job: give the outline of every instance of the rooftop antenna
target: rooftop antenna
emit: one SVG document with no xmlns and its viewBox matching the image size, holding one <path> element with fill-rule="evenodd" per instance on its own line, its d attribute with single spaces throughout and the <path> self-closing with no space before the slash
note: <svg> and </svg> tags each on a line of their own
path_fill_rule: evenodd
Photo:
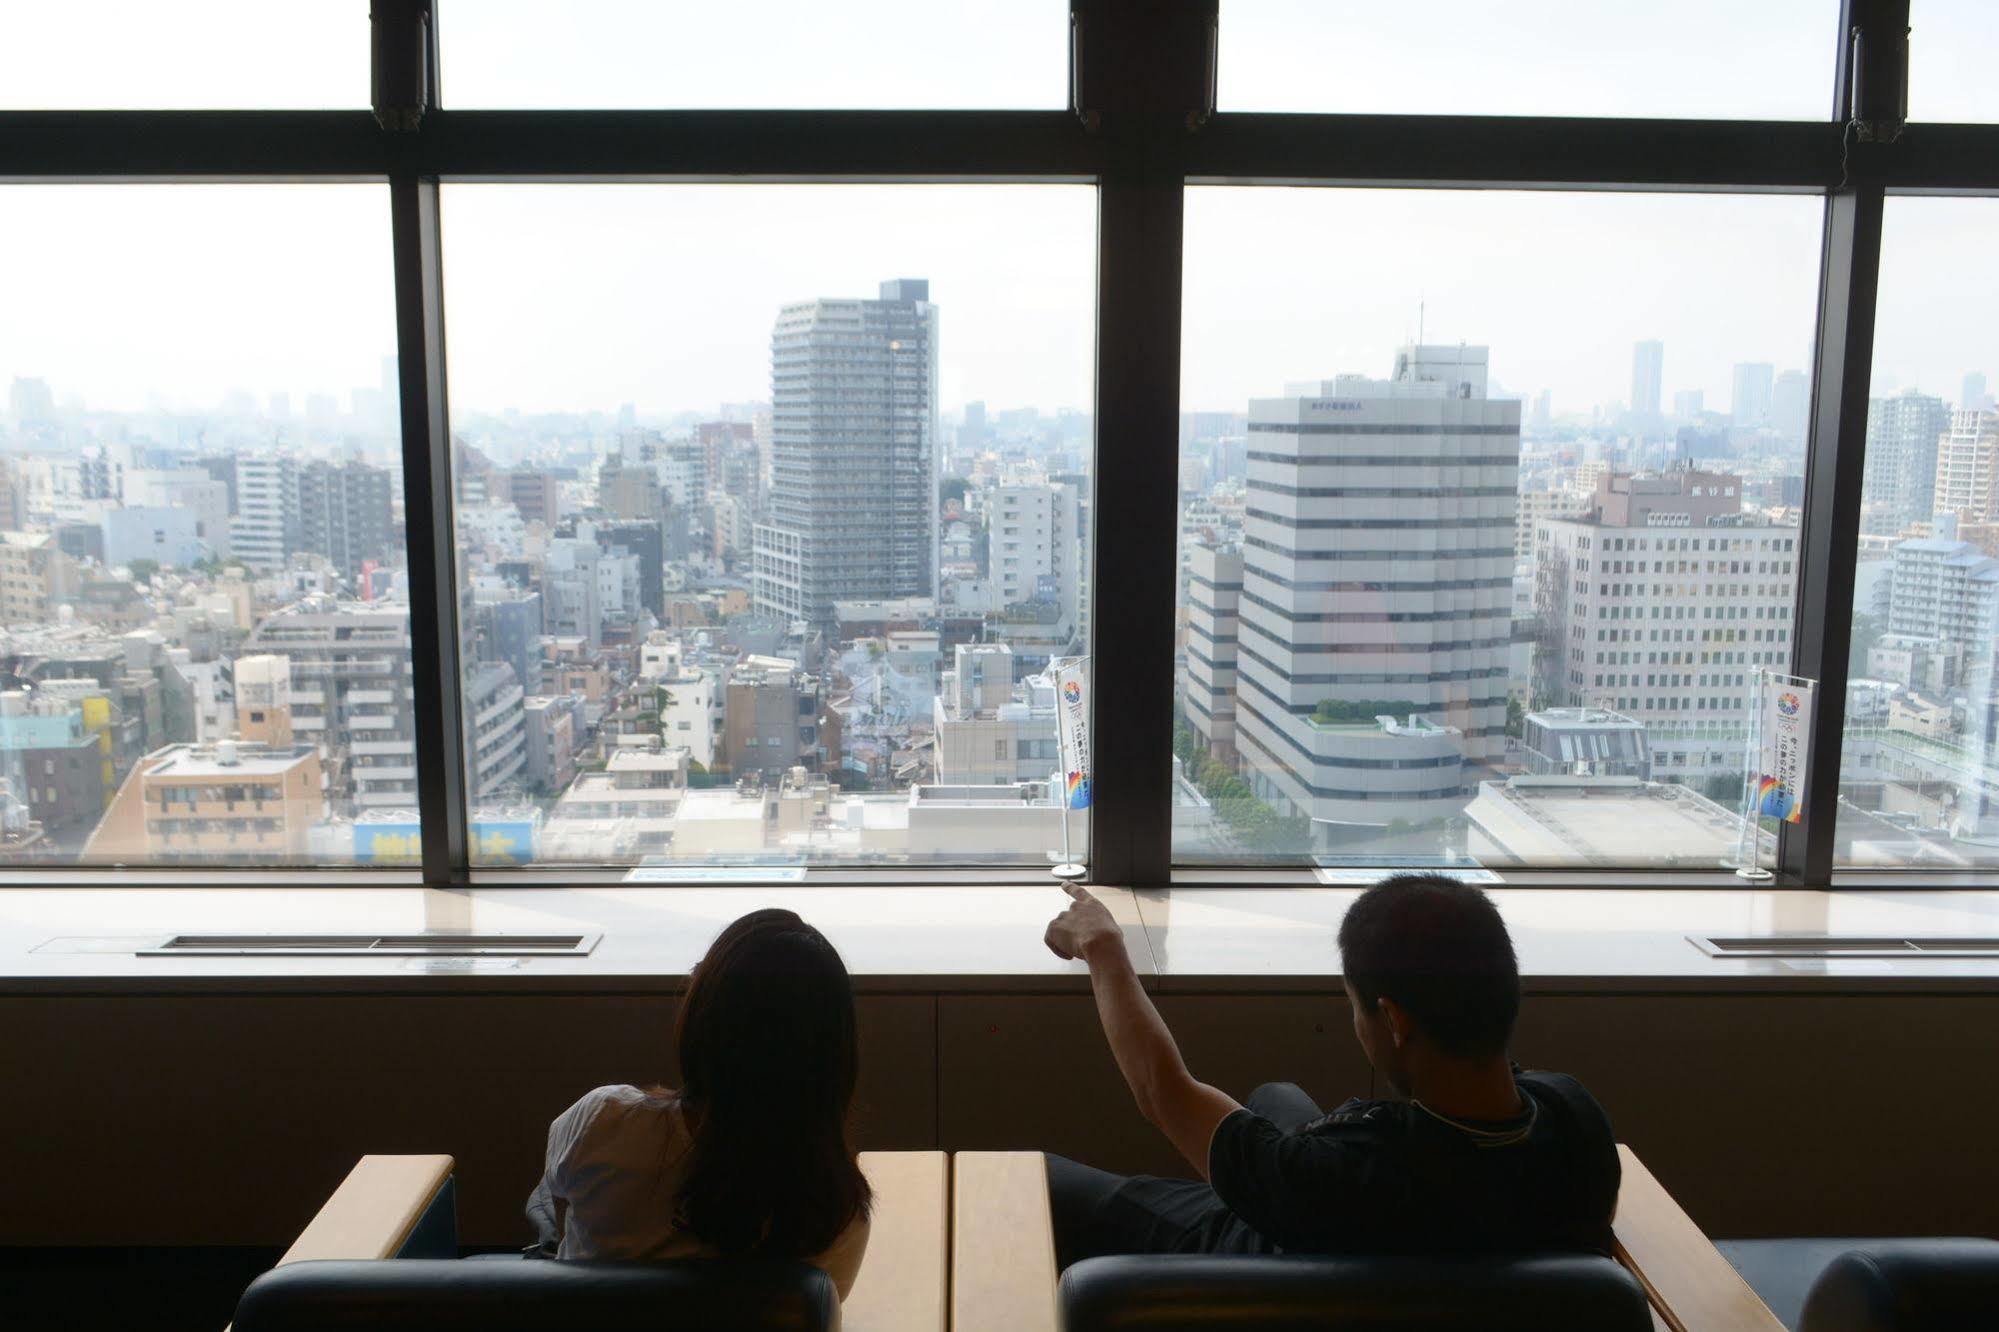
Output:
<svg viewBox="0 0 1999 1332">
<path fill-rule="evenodd" d="M 1425 316 L 1425 303 L 1419 298 L 1419 323 L 1416 346 L 1420 348 L 1423 344 Z"/>
</svg>

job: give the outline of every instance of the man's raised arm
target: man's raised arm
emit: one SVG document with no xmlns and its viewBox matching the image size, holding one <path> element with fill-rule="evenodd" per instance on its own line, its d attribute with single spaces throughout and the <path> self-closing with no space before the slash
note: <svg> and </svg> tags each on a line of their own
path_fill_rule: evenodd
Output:
<svg viewBox="0 0 1999 1332">
<path fill-rule="evenodd" d="M 1144 1117 L 1161 1130 L 1204 1179 L 1207 1175 L 1210 1142 L 1219 1123 L 1240 1106 L 1228 1095 L 1195 1079 L 1188 1071 L 1174 1039 L 1140 983 L 1125 948 L 1122 931 L 1107 908 L 1082 887 L 1064 885 L 1072 904 L 1049 924 L 1044 941 L 1057 956 L 1087 962 L 1100 1021 L 1116 1061 Z"/>
</svg>

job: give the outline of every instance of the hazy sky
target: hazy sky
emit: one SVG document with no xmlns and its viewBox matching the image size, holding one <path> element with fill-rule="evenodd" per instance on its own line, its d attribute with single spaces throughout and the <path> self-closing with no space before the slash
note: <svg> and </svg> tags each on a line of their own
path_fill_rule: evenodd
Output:
<svg viewBox="0 0 1999 1332">
<path fill-rule="evenodd" d="M 928 277 L 941 312 L 944 404 L 1090 406 L 1095 199 L 1087 187 L 457 186 L 445 191 L 446 273 L 453 404 L 467 408 L 709 410 L 719 401 L 767 397 L 769 328 L 780 303 L 819 296 L 869 296 L 884 277 Z M 1694 387 L 1725 408 L 1734 361 L 1807 367 L 1822 203 L 1809 197 L 1202 188 L 1188 201 L 1184 404 L 1233 410 L 1293 379 L 1386 368 L 1424 303 L 1429 338 L 1490 344 L 1494 376 L 1515 392 L 1552 391 L 1559 411 L 1625 398 L 1634 339 L 1665 340 L 1664 390 Z M 373 384 L 393 338 L 386 190 L 377 185 L 0 187 L 0 376 L 38 375 L 96 405 L 211 404 L 232 388 L 303 395 Z M 1683 0 L 1675 5 L 1437 0 L 1421 7 L 1224 0 L 1220 97 L 1225 108 L 1484 110 L 1610 114 L 1822 116 L 1830 96 L 1832 0 Z M 1065 65 L 1061 1 L 658 4 L 441 0 L 447 105 L 1061 105 Z M 205 3 L 183 13 L 215 21 L 200 43 L 169 26 L 158 3 L 0 0 L 0 105 L 356 105 L 366 99 L 366 0 Z M 1891 204 L 1877 363 L 1883 383 L 1954 395 L 1966 369 L 1999 378 L 1999 266 L 1989 261 L 1999 203 L 1900 199 Z M 1919 117 L 1999 115 L 1999 93 L 1980 71 L 1999 57 L 1999 2 L 1916 0 L 1912 110 Z"/>
</svg>

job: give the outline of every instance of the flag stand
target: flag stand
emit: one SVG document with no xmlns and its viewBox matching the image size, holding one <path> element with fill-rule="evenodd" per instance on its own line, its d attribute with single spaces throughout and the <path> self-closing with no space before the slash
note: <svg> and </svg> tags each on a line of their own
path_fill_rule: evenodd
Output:
<svg viewBox="0 0 1999 1332">
<path fill-rule="evenodd" d="M 1767 693 L 1771 681 L 1811 688 L 1816 682 L 1808 678 L 1757 666 L 1753 669 L 1748 743 L 1745 747 L 1741 824 L 1734 859 L 1734 872 L 1740 878 L 1757 884 L 1774 881 L 1774 873 L 1760 865 L 1760 819 L 1763 815 L 1764 723 Z"/>
<path fill-rule="evenodd" d="M 1089 777 L 1086 757 L 1078 751 L 1082 748 L 1080 727 L 1087 724 L 1087 686 L 1084 680 L 1084 668 L 1087 658 L 1074 658 L 1051 664 L 1050 675 L 1055 687 L 1058 761 L 1062 769 L 1053 785 L 1053 794 L 1058 807 L 1062 836 L 1061 860 L 1051 868 L 1051 875 L 1067 884 L 1088 879 L 1088 867 L 1075 859 L 1071 845 L 1070 814 L 1072 808 L 1089 808 Z M 1071 683 L 1076 691 L 1073 701 L 1064 690 Z M 1077 783 L 1074 794 L 1071 789 L 1072 778 Z M 1072 724 L 1078 732 L 1072 736 Z"/>
</svg>

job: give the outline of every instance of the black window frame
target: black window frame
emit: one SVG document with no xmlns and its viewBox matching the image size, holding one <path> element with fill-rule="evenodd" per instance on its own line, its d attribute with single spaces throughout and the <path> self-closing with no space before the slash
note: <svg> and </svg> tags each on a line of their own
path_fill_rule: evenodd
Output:
<svg viewBox="0 0 1999 1332">
<path fill-rule="evenodd" d="M 1092 183 L 1098 195 L 1094 474 L 1097 493 L 1116 497 L 1115 537 L 1093 535 L 1092 652 L 1099 689 L 1092 722 L 1097 771 L 1089 853 L 1094 883 L 1139 888 L 1171 884 L 1171 714 L 1174 697 L 1182 235 L 1186 187 L 1211 183 L 1574 190 L 1796 192 L 1825 200 L 1792 670 L 1821 681 L 1805 824 L 1779 835 L 1777 887 L 1831 888 L 1865 432 L 1884 201 L 1888 193 L 1999 195 L 1999 124 L 1903 124 L 1910 0 L 1842 0 L 1837 31 L 1828 33 L 1829 115 L 1822 121 L 1235 113 L 1215 110 L 1218 0 L 1071 0 L 1068 111 L 455 111 L 437 103 L 439 35 L 432 0 L 372 0 L 372 110 L 0 112 L 0 181 L 386 181 L 390 196 L 412 618 L 415 672 L 422 882 L 437 887 L 588 879 L 569 867 L 544 876 L 470 866 L 460 706 L 438 191 L 445 180 Z M 1024 878 L 1024 871 L 813 867 L 813 882 Z M 1714 883 L 1715 875 L 1506 873 L 1508 882 Z M 1991 883 L 1995 875 L 1838 875 L 1840 882 Z M 1246 864 L 1233 881 L 1297 882 L 1309 877 Z"/>
</svg>

